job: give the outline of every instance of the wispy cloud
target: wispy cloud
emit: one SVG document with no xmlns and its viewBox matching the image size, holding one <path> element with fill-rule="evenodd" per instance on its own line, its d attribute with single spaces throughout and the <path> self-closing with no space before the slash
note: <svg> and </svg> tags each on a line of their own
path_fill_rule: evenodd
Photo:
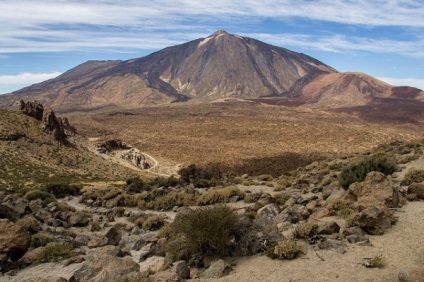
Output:
<svg viewBox="0 0 424 282">
<path fill-rule="evenodd" d="M 2 0 L 0 4 L 1 15 L 0 20 L 0 53 L 102 50 L 154 50 L 208 35 L 204 32 L 213 32 L 215 28 L 225 25 L 243 26 L 269 19 L 276 21 L 288 21 L 294 18 L 359 26 L 363 28 L 385 26 L 404 28 L 424 28 L 424 1 L 416 0 L 403 1 L 399 0 L 352 1 L 340 0 L 265 0 L 261 1 L 251 0 L 241 1 L 219 0 L 212 1 L 166 0 L 144 1 L 131 0 L 123 1 L 97 0 L 86 1 L 74 0 L 46 0 L 30 1 Z M 411 41 L 403 40 L 374 39 L 344 36 L 340 34 L 331 34 L 316 36 L 301 34 L 262 34 L 259 38 L 278 45 L 291 46 L 337 52 L 348 50 L 379 52 L 394 52 L 423 58 L 424 40 L 411 37 Z M 253 33 L 247 34 L 245 29 L 239 31 L 249 36 L 257 36 Z"/>
<path fill-rule="evenodd" d="M 24 73 L 16 75 L 0 75 L 0 94 L 8 93 L 33 84 L 38 83 L 58 76 L 62 73 L 58 72 L 51 72 L 49 73 Z"/>
<path fill-rule="evenodd" d="M 364 37 L 357 37 L 335 34 L 321 36 L 317 35 L 295 34 L 249 34 L 253 37 L 278 46 L 295 46 L 307 49 L 311 49 L 334 52 L 355 51 L 363 51 L 379 53 L 392 53 L 415 57 L 424 57 L 424 40 L 407 41 L 384 39 L 372 39 Z"/>
</svg>

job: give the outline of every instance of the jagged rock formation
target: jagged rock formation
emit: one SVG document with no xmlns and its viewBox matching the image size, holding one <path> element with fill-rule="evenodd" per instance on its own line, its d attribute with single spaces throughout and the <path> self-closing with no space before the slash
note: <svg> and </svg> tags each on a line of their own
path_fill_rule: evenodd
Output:
<svg viewBox="0 0 424 282">
<path fill-rule="evenodd" d="M 69 125 L 68 119 L 62 120 L 61 118 L 57 118 L 52 109 L 44 109 L 43 105 L 37 101 L 27 102 L 26 103 L 21 99 L 19 105 L 19 110 L 25 114 L 34 118 L 42 122 L 41 128 L 45 132 L 52 133 L 55 139 L 60 142 L 64 143 L 66 139 L 65 129 L 63 125 L 66 124 L 68 131 L 72 132 L 76 131 Z"/>
</svg>

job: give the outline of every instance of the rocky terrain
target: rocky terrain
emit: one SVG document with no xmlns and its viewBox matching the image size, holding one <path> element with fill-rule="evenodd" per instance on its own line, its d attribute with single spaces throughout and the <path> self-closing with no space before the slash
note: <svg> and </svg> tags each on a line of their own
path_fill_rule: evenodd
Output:
<svg viewBox="0 0 424 282">
<path fill-rule="evenodd" d="M 365 74 L 352 72 L 340 73 L 323 63 L 309 56 L 249 38 L 230 34 L 220 29 L 212 35 L 175 46 L 168 47 L 144 57 L 123 61 L 89 61 L 78 66 L 53 79 L 21 89 L 11 94 L 0 96 L 0 107 L 14 107 L 15 103 L 21 99 L 28 100 L 36 99 L 56 111 L 61 112 L 104 110 L 117 110 L 167 104 L 178 102 L 201 103 L 225 99 L 259 99 L 263 102 L 295 106 L 303 105 L 309 108 L 328 109 L 336 109 L 370 105 L 375 102 L 396 103 L 398 108 L 403 107 L 403 103 L 411 101 L 420 104 L 424 102 L 424 94 L 422 90 L 407 86 L 395 87 Z"/>
<path fill-rule="evenodd" d="M 419 215 L 423 211 L 424 187 L 424 141 L 392 142 L 349 158 L 325 160 L 309 164 L 275 178 L 270 175 L 227 175 L 190 166 L 179 171 L 179 178 L 170 177 L 144 181 L 137 177 L 127 179 L 126 184 L 95 186 L 49 185 L 23 195 L 4 191 L 0 193 L 0 253 L 1 281 L 181 281 L 189 279 L 232 281 L 237 278 L 246 281 L 271 281 L 278 279 L 285 281 L 424 281 L 423 246 L 418 239 L 424 227 Z M 219 222 L 226 228 L 219 230 Z M 194 236 L 196 245 L 189 239 Z M 197 229 L 190 229 L 192 223 Z"/>
<path fill-rule="evenodd" d="M 71 125 L 66 117 L 57 117 L 51 109 L 46 109 L 38 102 L 25 102 L 21 101 L 19 106 L 18 111 L 0 110 L 0 167 L 0 184 L 2 190 L 9 189 L 16 191 L 24 191 L 29 188 L 33 188 L 43 183 L 50 182 L 70 182 L 93 181 L 122 180 L 133 175 L 143 173 L 139 170 L 133 165 L 129 166 L 117 165 L 109 160 L 107 154 L 95 153 L 87 139 L 77 134 L 75 128 Z M 134 157 L 143 165 L 141 152 L 134 150 L 132 153 L 127 152 L 126 158 L 129 163 L 134 162 Z"/>
</svg>

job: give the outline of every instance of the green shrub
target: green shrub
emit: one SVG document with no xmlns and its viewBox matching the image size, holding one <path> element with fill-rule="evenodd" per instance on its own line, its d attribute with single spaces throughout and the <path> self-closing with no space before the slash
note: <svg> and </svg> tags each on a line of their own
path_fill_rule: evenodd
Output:
<svg viewBox="0 0 424 282">
<path fill-rule="evenodd" d="M 188 184 L 192 184 L 196 187 L 200 188 L 204 188 L 209 187 L 214 185 L 218 185 L 221 180 L 221 173 L 218 167 L 213 167 L 208 170 L 203 168 L 198 167 L 192 164 L 187 167 L 180 169 L 178 172 L 181 182 Z"/>
<path fill-rule="evenodd" d="M 31 215 L 25 215 L 25 216 L 19 219 L 16 223 L 18 225 L 22 226 L 23 228 L 31 233 L 34 233 L 38 231 L 39 225 L 38 221 Z"/>
<path fill-rule="evenodd" d="M 372 268 L 383 268 L 385 265 L 385 261 L 382 255 L 377 255 L 372 258 L 366 259 L 365 263 L 363 264 L 367 267 Z"/>
<path fill-rule="evenodd" d="M 220 203 L 227 203 L 229 202 L 231 197 L 236 196 L 237 196 L 242 199 L 244 198 L 245 194 L 245 193 L 240 190 L 237 186 L 226 186 L 228 187 L 210 189 L 205 192 L 201 195 L 199 197 L 197 200 L 197 204 L 200 205 L 210 205 Z"/>
<path fill-rule="evenodd" d="M 140 177 L 134 177 L 126 179 L 127 191 L 131 193 L 140 193 L 143 189 L 144 191 L 145 187 L 144 183 L 141 179 Z"/>
<path fill-rule="evenodd" d="M 412 183 L 419 183 L 424 181 L 424 170 L 420 169 L 410 169 L 405 175 L 404 179 L 404 183 L 407 185 L 411 184 Z"/>
<path fill-rule="evenodd" d="M 49 193 L 54 195 L 57 198 L 62 198 L 69 195 L 74 196 L 79 195 L 81 190 L 81 187 L 76 185 L 71 185 L 68 183 L 59 182 L 55 183 L 50 183 L 45 186 L 43 190 Z"/>
<path fill-rule="evenodd" d="M 369 172 L 376 171 L 380 172 L 386 175 L 390 175 L 396 171 L 396 165 L 388 159 L 384 157 L 370 157 L 363 160 L 359 163 L 347 167 L 342 170 L 339 176 L 339 182 L 341 186 L 347 187 L 351 184 L 356 182 L 360 182 L 364 180 Z"/>
<path fill-rule="evenodd" d="M 72 211 L 70 212 L 75 212 L 76 210 L 75 208 L 64 202 L 57 202 L 56 204 L 59 210 L 59 211 L 63 212 Z"/>
<path fill-rule="evenodd" d="M 238 227 L 238 218 L 235 212 L 230 208 L 224 205 L 216 205 L 216 206 L 205 208 L 201 208 L 188 212 L 182 214 L 178 214 L 174 221 L 170 226 L 171 230 L 171 235 L 165 249 L 177 260 L 184 259 L 190 259 L 207 254 L 214 255 L 228 255 L 232 250 L 236 240 L 234 240 L 240 230 Z"/>
<path fill-rule="evenodd" d="M 34 234 L 31 238 L 31 246 L 35 248 L 39 247 L 43 247 L 47 245 L 49 243 L 54 241 L 54 238 L 51 236 L 46 234 L 40 233 L 36 234 Z"/>
<path fill-rule="evenodd" d="M 43 204 L 47 205 L 49 203 L 56 201 L 56 198 L 51 194 L 47 192 L 39 190 L 34 190 L 27 192 L 24 197 L 28 200 L 28 201 L 40 199 L 43 203 Z"/>
<path fill-rule="evenodd" d="M 166 187 L 166 188 L 170 187 L 174 187 L 180 184 L 180 179 L 175 178 L 174 176 L 171 176 L 167 178 L 163 177 L 157 177 L 150 181 L 148 185 L 151 187 Z"/>
<path fill-rule="evenodd" d="M 67 243 L 62 243 L 64 244 L 50 244 L 44 247 L 43 251 L 38 259 L 38 261 L 43 263 L 48 262 L 57 262 L 61 260 L 69 258 L 73 256 L 73 246 Z"/>
<path fill-rule="evenodd" d="M 285 203 L 292 197 L 290 196 L 292 195 L 288 194 L 278 193 L 280 194 L 275 194 L 274 197 L 276 201 L 277 204 L 281 206 L 285 205 Z"/>
</svg>

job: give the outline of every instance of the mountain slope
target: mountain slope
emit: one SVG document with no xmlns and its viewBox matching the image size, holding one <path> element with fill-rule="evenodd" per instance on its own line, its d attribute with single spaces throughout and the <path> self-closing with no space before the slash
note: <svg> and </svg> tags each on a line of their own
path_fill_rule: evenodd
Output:
<svg viewBox="0 0 424 282">
<path fill-rule="evenodd" d="M 300 78 L 311 80 L 319 74 L 336 72 L 332 68 L 308 56 L 261 42 L 253 39 L 229 34 L 224 31 L 218 31 L 211 36 L 161 50 L 145 57 L 126 61 L 109 61 L 105 62 L 91 61 L 78 66 L 57 78 L 16 91 L 11 95 L 1 95 L 0 100 L 0 107 L 10 106 L 18 99 L 36 99 L 58 111 L 71 111 L 77 109 L 90 109 L 112 105 L 128 108 L 156 104 L 193 100 L 203 102 L 233 96 L 241 98 L 253 98 L 262 96 L 279 95 L 293 87 Z"/>
<path fill-rule="evenodd" d="M 78 135 L 68 133 L 66 140 L 57 140 L 54 131 L 46 130 L 45 121 L 30 116 L 22 111 L 3 110 L 0 113 L 0 190 L 7 189 L 22 189 L 38 187 L 41 183 L 52 182 L 73 182 L 124 179 L 135 172 L 119 165 L 113 165 L 107 160 L 93 153 L 85 147 L 86 140 Z M 44 111 L 48 114 L 53 112 L 49 110 Z"/>
<path fill-rule="evenodd" d="M 99 108 L 130 108 L 187 101 L 202 102 L 220 100 L 231 97 L 242 99 L 259 99 L 269 103 L 276 100 L 280 104 L 301 105 L 305 104 L 310 108 L 329 109 L 362 106 L 375 102 L 375 99 L 392 99 L 424 102 L 424 91 L 410 87 L 395 87 L 365 74 L 352 72 L 340 73 L 314 58 L 282 48 L 270 45 L 254 39 L 229 34 L 221 29 L 210 36 L 160 50 L 145 57 L 122 61 L 90 61 L 76 67 L 56 78 L 17 91 L 12 94 L 0 96 L 0 107 L 10 107 L 18 100 L 37 100 L 57 111 L 93 110 Z"/>
</svg>

